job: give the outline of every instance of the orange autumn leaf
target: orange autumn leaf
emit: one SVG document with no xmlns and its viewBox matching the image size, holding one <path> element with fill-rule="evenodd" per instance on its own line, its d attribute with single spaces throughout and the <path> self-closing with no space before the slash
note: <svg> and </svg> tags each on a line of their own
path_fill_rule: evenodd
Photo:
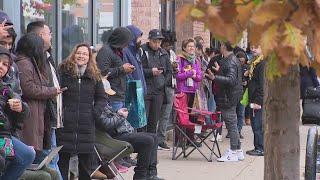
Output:
<svg viewBox="0 0 320 180">
<path fill-rule="evenodd" d="M 225 21 L 223 22 L 229 23 L 233 22 L 234 18 L 238 15 L 238 13 L 236 9 L 237 5 L 236 7 L 235 2 L 234 0 L 221 0 L 220 7 L 221 9 L 220 14 L 221 18 Z"/>
<path fill-rule="evenodd" d="M 176 21 L 178 22 L 177 24 L 179 27 L 182 23 L 183 25 L 183 22 L 188 21 L 188 19 L 190 16 L 190 14 L 189 14 L 191 10 L 194 6 L 195 5 L 188 4 L 186 5 L 185 5 L 180 9 L 179 10 L 178 12 L 177 10 L 176 17 Z"/>
<path fill-rule="evenodd" d="M 236 8 L 236 9 L 238 13 L 237 17 L 235 18 L 239 21 L 237 22 L 242 29 L 245 29 L 247 26 L 251 17 L 253 9 L 254 9 L 254 2 L 250 2 L 249 4 L 243 5 L 240 6 L 239 4 Z M 239 3 L 244 2 L 241 0 L 236 0 L 235 3 Z"/>
<path fill-rule="evenodd" d="M 269 54 L 270 51 L 277 47 L 279 41 L 278 28 L 278 24 L 274 24 L 268 28 L 261 36 L 260 44 L 262 49 L 263 54 Z"/>
<path fill-rule="evenodd" d="M 304 50 L 304 42 L 306 38 L 303 34 L 302 36 L 302 31 L 291 24 L 289 23 L 284 23 L 285 28 L 284 33 L 284 39 L 281 44 L 283 46 L 288 46 L 292 48 L 293 48 L 293 52 L 295 56 L 300 57 L 301 54 Z"/>
<path fill-rule="evenodd" d="M 285 9 L 283 3 L 276 1 L 268 0 L 270 1 L 267 1 L 262 5 L 256 9 L 256 10 L 252 16 L 251 21 L 256 24 L 261 25 L 265 25 L 268 23 L 272 23 L 272 22 L 281 20 L 282 15 L 284 14 L 286 10 Z"/>
</svg>

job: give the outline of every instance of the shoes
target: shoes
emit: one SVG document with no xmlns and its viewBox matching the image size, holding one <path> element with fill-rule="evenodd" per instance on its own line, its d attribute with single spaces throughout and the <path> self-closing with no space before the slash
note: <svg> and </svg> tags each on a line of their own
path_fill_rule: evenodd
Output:
<svg viewBox="0 0 320 180">
<path fill-rule="evenodd" d="M 199 142 L 193 141 L 193 142 L 197 147 L 201 147 L 203 145 Z M 186 144 L 186 146 L 191 145 L 189 146 L 193 146 L 193 145 L 189 140 Z"/>
<path fill-rule="evenodd" d="M 240 139 L 244 139 L 243 135 L 240 133 L 239 132 L 240 138 Z"/>
<path fill-rule="evenodd" d="M 118 159 L 120 160 L 116 160 L 115 162 L 123 166 L 130 168 L 132 166 L 131 163 L 129 163 L 123 160 L 124 159 Z"/>
<path fill-rule="evenodd" d="M 254 156 L 264 156 L 264 151 L 258 150 L 254 150 L 256 149 L 245 152 L 249 155 Z"/>
<path fill-rule="evenodd" d="M 130 166 L 136 166 L 137 164 L 137 160 L 136 159 L 132 159 L 129 157 L 124 157 L 123 160 L 128 163 L 132 165 Z"/>
<path fill-rule="evenodd" d="M 166 179 L 156 176 L 150 176 L 150 177 L 146 179 L 148 180 L 164 180 Z"/>
<path fill-rule="evenodd" d="M 114 163 L 114 164 L 120 173 L 124 173 L 128 171 L 128 167 L 123 166 L 117 163 Z"/>
<path fill-rule="evenodd" d="M 238 150 L 237 151 L 238 160 L 240 161 L 243 161 L 245 159 L 244 154 L 242 150 L 243 149 L 240 149 Z"/>
<path fill-rule="evenodd" d="M 238 160 L 238 153 L 236 152 L 234 152 L 230 149 L 228 149 L 225 155 L 224 155 L 220 158 L 217 159 L 218 162 L 237 162 Z"/>
<path fill-rule="evenodd" d="M 172 149 L 164 142 L 160 143 L 158 146 L 158 150 L 162 150 L 169 151 Z"/>
<path fill-rule="evenodd" d="M 99 171 L 96 171 L 92 177 L 92 179 L 107 179 L 108 178 L 107 175 L 103 174 L 102 172 L 98 170 Z"/>
<path fill-rule="evenodd" d="M 217 140 L 218 142 L 222 142 L 223 140 L 222 141 L 222 136 L 221 135 L 217 135 Z M 213 136 L 212 139 L 209 141 L 214 142 L 215 140 L 215 138 Z"/>
<path fill-rule="evenodd" d="M 225 138 L 230 138 L 230 137 L 229 133 L 228 133 Z"/>
</svg>

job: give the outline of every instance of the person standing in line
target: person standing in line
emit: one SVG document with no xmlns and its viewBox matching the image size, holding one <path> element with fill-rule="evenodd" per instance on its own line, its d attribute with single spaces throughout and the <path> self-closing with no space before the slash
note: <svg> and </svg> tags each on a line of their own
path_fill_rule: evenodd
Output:
<svg viewBox="0 0 320 180">
<path fill-rule="evenodd" d="M 128 28 L 124 27 L 119 27 L 114 30 L 111 34 L 107 41 L 104 45 L 99 51 L 96 58 L 97 64 L 100 70 L 102 75 L 104 76 L 108 75 L 108 79 L 112 88 L 116 93 L 114 96 L 109 96 L 108 101 L 114 111 L 117 111 L 125 106 L 125 95 L 127 80 L 126 81 L 127 75 L 131 74 L 135 69 L 136 67 L 129 63 L 125 63 L 123 57 L 123 49 L 127 47 L 130 42 L 133 39 L 133 35 Z"/>
<path fill-rule="evenodd" d="M 166 83 L 165 87 L 165 91 L 167 102 L 162 104 L 160 116 L 158 125 L 157 130 L 157 135 L 159 140 L 159 144 L 158 149 L 161 150 L 171 150 L 171 148 L 166 144 L 165 139 L 165 133 L 167 132 L 167 128 L 169 123 L 170 116 L 173 108 L 174 94 L 176 86 L 176 82 L 175 75 L 177 72 L 177 65 L 176 56 L 175 52 L 171 49 L 176 41 L 176 33 L 174 32 L 170 32 L 170 30 L 166 30 L 162 29 L 161 31 L 164 38 L 161 43 L 161 47 L 166 50 L 169 55 L 170 59 L 170 63 L 172 68 L 172 73 L 171 80 Z"/>
<path fill-rule="evenodd" d="M 242 77 L 241 64 L 240 62 L 233 53 L 233 48 L 229 42 L 226 42 L 221 44 L 220 50 L 224 57 L 221 61 L 221 65 L 218 65 L 218 63 L 215 63 L 215 67 L 208 69 L 208 78 L 215 81 L 218 85 L 218 88 L 216 102 L 222 114 L 223 121 L 225 122 L 227 130 L 230 135 L 230 149 L 227 149 L 227 151 L 222 157 L 217 159 L 217 161 L 222 162 L 229 162 L 234 161 L 244 160 L 243 150 L 242 152 L 240 138 L 237 126 L 237 121 L 236 106 L 241 101 L 243 89 L 242 84 Z M 215 76 L 212 72 L 213 70 L 219 73 Z"/>
<path fill-rule="evenodd" d="M 263 104 L 263 95 L 264 73 L 264 68 L 265 64 L 264 57 L 261 53 L 262 53 L 261 46 L 255 47 L 253 46 L 251 47 L 254 58 L 250 61 L 249 66 L 250 66 L 249 73 L 248 92 L 248 96 L 250 107 L 250 115 L 251 125 L 254 135 L 254 149 L 246 152 L 248 155 L 255 156 L 264 156 L 264 140 L 262 112 Z"/>
<path fill-rule="evenodd" d="M 168 53 L 160 46 L 162 41 L 164 37 L 162 36 L 161 31 L 157 29 L 154 29 L 149 32 L 149 40 L 146 44 L 142 45 L 143 54 L 142 55 L 142 59 L 143 69 L 146 81 L 147 87 L 147 94 L 145 97 L 145 106 L 147 118 L 147 122 L 146 131 L 150 133 L 156 133 L 159 119 L 161 111 L 161 107 L 163 103 L 167 103 L 167 98 L 165 92 L 165 85 L 170 83 L 172 73 L 171 66 Z"/>
<path fill-rule="evenodd" d="M 100 115 L 96 115 L 95 112 L 96 107 L 106 104 L 107 98 L 101 79 L 100 71 L 96 65 L 95 60 L 89 45 L 82 43 L 76 46 L 66 60 L 60 65 L 59 70 L 61 81 L 61 86 L 68 88 L 63 94 L 64 118 L 64 127 L 57 130 L 57 143 L 59 146 L 63 145 L 63 146 L 59 153 L 60 157 L 58 164 L 60 168 L 63 179 L 68 179 L 69 166 L 69 162 L 71 155 L 78 155 L 79 180 L 91 180 L 90 176 L 92 167 L 95 139 L 95 121 L 94 117 L 99 117 Z"/>
</svg>

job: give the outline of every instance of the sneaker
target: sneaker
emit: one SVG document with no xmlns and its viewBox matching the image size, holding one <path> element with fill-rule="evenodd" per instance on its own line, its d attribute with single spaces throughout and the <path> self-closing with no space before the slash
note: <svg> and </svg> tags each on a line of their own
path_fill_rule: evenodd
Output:
<svg viewBox="0 0 320 180">
<path fill-rule="evenodd" d="M 165 180 L 165 179 L 158 176 L 150 176 L 150 177 L 146 179 L 148 180 Z"/>
<path fill-rule="evenodd" d="M 137 160 L 135 159 L 133 159 L 129 157 L 124 157 L 123 160 L 128 163 L 132 165 L 130 166 L 136 166 L 137 164 Z"/>
<path fill-rule="evenodd" d="M 234 152 L 230 149 L 228 149 L 225 155 L 224 155 L 220 158 L 217 159 L 218 162 L 237 162 L 238 160 L 238 156 L 236 152 Z"/>
<path fill-rule="evenodd" d="M 164 142 L 160 143 L 158 146 L 158 150 L 162 150 L 169 151 L 172 149 Z"/>
<path fill-rule="evenodd" d="M 237 153 L 238 159 L 239 161 L 243 161 L 245 157 L 244 158 L 244 154 L 242 150 L 243 149 L 239 149 L 238 151 L 237 149 Z"/>
<path fill-rule="evenodd" d="M 260 150 L 253 150 L 245 152 L 249 155 L 254 156 L 264 156 L 264 152 Z"/>
<path fill-rule="evenodd" d="M 128 171 L 128 167 L 123 166 L 117 163 L 114 163 L 114 164 L 120 173 L 124 173 Z"/>
<path fill-rule="evenodd" d="M 218 142 L 222 142 L 222 136 L 221 135 L 217 135 L 217 140 Z M 213 136 L 212 139 L 209 141 L 214 142 L 215 140 L 215 138 Z"/>
<path fill-rule="evenodd" d="M 123 166 L 130 168 L 132 165 L 131 164 L 127 162 L 122 159 L 118 159 L 120 160 L 116 160 L 115 162 Z"/>
</svg>

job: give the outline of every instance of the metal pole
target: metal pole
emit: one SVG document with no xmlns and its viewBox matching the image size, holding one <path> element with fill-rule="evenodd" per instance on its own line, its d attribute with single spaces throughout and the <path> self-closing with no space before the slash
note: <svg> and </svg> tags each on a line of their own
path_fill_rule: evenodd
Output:
<svg viewBox="0 0 320 180">
<path fill-rule="evenodd" d="M 170 22 L 170 31 L 172 32 L 176 30 L 175 19 L 176 4 L 176 0 L 172 0 L 170 4 L 170 12 L 169 16 Z M 174 43 L 173 48 L 174 51 L 176 51 L 176 43 Z"/>
<path fill-rule="evenodd" d="M 167 29 L 167 1 L 161 1 L 161 28 L 166 29 Z"/>
</svg>

